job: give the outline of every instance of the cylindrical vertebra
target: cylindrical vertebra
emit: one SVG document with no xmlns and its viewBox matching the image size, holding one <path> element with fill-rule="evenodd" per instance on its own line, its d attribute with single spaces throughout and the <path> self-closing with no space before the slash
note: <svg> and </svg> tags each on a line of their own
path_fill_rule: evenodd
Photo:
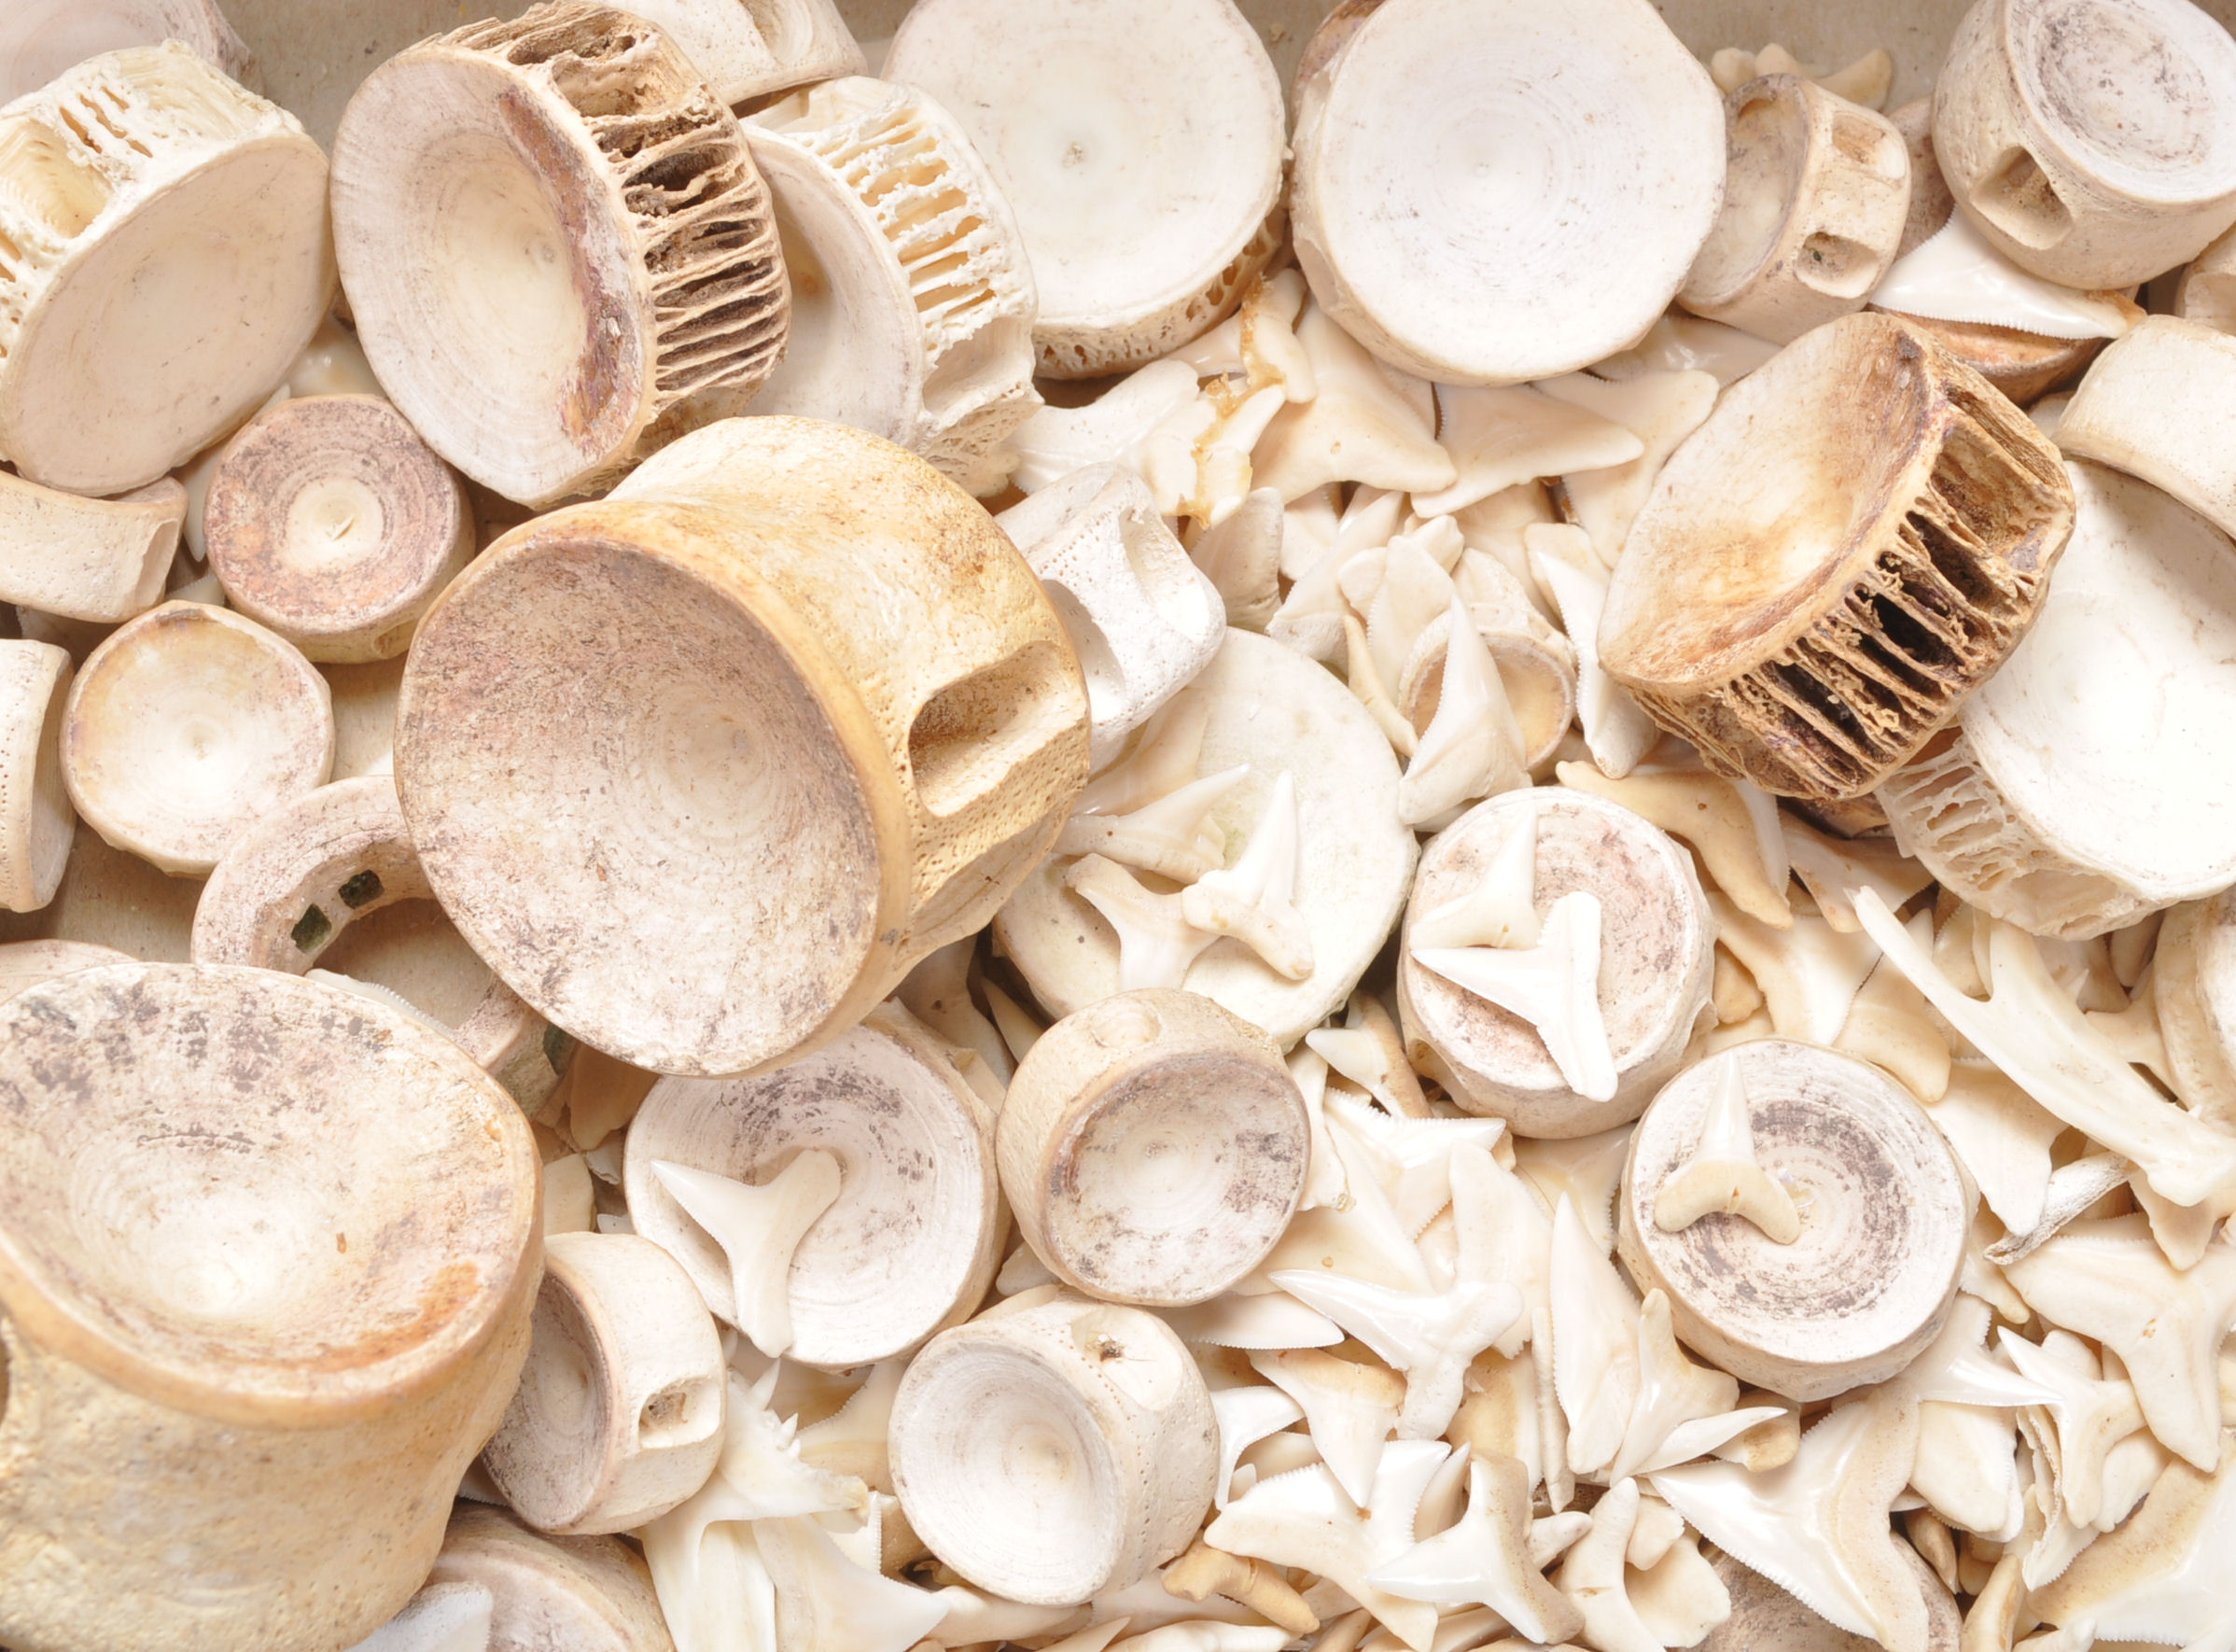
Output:
<svg viewBox="0 0 2236 1652">
<path fill-rule="evenodd" d="M 784 358 L 751 401 L 751 411 L 831 419 L 878 434 L 915 451 L 975 496 L 1000 492 L 1017 463 L 1008 437 L 1041 402 L 1032 386 L 1035 290 L 1026 245 L 995 178 L 952 116 L 916 89 L 853 76 L 813 87 L 757 112 L 743 127 L 773 197 L 793 288 L 790 337 Z"/>
<path fill-rule="evenodd" d="M 66 869 L 74 836 L 76 819 L 62 766 L 61 737 L 72 677 L 69 654 L 55 645 L 26 640 L 0 640 L 0 905 L 13 911 L 36 910 L 53 899 Z"/>
<path fill-rule="evenodd" d="M 473 553 L 473 519 L 461 484 L 391 404 L 376 397 L 346 395 L 290 399 L 262 414 L 230 443 L 210 483 L 203 524 L 209 562 L 232 606 L 260 622 L 316 661 L 354 664 L 403 653 L 419 617 Z"/>
<path fill-rule="evenodd" d="M 176 875 L 206 873 L 251 821 L 324 784 L 331 770 L 335 738 L 330 693 L 324 679 L 295 648 L 254 622 L 225 609 L 174 600 L 119 627 L 90 655 L 70 688 L 61 736 L 61 762 L 72 803 L 105 840 Z"/>
<path fill-rule="evenodd" d="M 1965 701 L 1955 725 L 1876 792 L 1906 850 L 1922 860 L 1945 888 L 1986 912 L 2035 933 L 2077 940 L 2122 927 L 2155 909 L 2212 894 L 2236 882 L 2236 548 L 2227 536 L 2147 483 L 2078 460 L 2069 467 L 2078 511 L 2074 533 L 2034 625 L 1998 673 Z"/>
<path fill-rule="evenodd" d="M 1060 1294 L 1029 1309 L 998 1309 L 933 1340 L 911 1364 L 894 1403 L 888 1439 L 894 1485 L 913 1528 L 939 1558 L 978 1587 L 1008 1599 L 1036 1603 L 1070 1603 L 1133 1584 L 1188 1546 L 1210 1505 L 1217 1465 L 1217 1426 L 1204 1382 L 1184 1344 L 1155 1315 Z"/>
<path fill-rule="evenodd" d="M 640 19 L 600 6 L 553 0 L 511 21 L 477 23 L 407 49 L 375 70 L 349 103 L 334 142 L 334 242 L 361 343 L 384 386 L 430 445 L 467 475 L 510 498 L 538 506 L 599 488 L 663 441 L 724 412 L 720 397 L 742 398 L 769 374 L 785 344 L 789 290 L 767 195 L 737 123 L 668 37 Z"/>
<path fill-rule="evenodd" d="M 1180 1306 L 1216 1295 L 1257 1265 L 1284 1231 L 1303 1190 L 1310 1136 L 1303 1100 L 1275 1044 L 1261 1030 L 1199 995 L 1150 989 L 1113 997 L 1058 1022 L 1039 1039 L 1017 1068 L 1000 1116 L 997 1141 L 1002 1184 L 1025 1239 L 1048 1267 L 1067 1283 L 1099 1298 L 1149 1306 Z"/>
<path fill-rule="evenodd" d="M 676 1256 L 718 1314 L 735 1322 L 738 1309 L 726 1254 L 664 1188 L 653 1167 L 663 1161 L 750 1183 L 765 1181 L 804 1150 L 823 1150 L 837 1159 L 841 1185 L 836 1199 L 806 1230 L 792 1255 L 788 1292 L 793 1337 L 786 1357 L 835 1369 L 896 1357 L 974 1309 L 994 1274 L 1002 1231 L 991 1117 L 939 1042 L 904 1013 L 884 1006 L 818 1052 L 748 1080 L 663 1079 L 652 1086 L 629 1130 L 624 1183 L 635 1229 Z"/>
<path fill-rule="evenodd" d="M 124 621 L 160 602 L 177 551 L 188 503 L 186 490 L 169 476 L 113 499 L 95 499 L 40 486 L 0 471 L 0 541 L 9 548 L 0 573 L 0 599 L 62 617 L 101 623 Z"/>
<path fill-rule="evenodd" d="M 2228 534 L 2236 535 L 2236 336 L 2177 316 L 2151 315 L 2104 349 L 2075 392 L 2057 426 L 2057 443 L 2065 454 L 2113 467 L 2139 477 L 2193 510 Z"/>
<path fill-rule="evenodd" d="M 722 1443 L 725 1370 L 720 1341 L 690 1276 L 659 1246 L 634 1235 L 571 1232 L 550 1235 L 529 1353 L 510 1407 L 482 1459 L 493 1481 L 521 1518 L 545 1532 L 582 1534 L 628 1531 L 662 1515 L 698 1491 L 712 1471 Z"/>
<path fill-rule="evenodd" d="M 547 1537 L 526 1531 L 504 1510 L 461 1501 L 455 1507 L 427 1584 L 431 1588 L 465 1586 L 485 1589 L 491 1599 L 488 1652 L 676 1652 L 645 1562 L 635 1550 L 613 1537 Z"/>
<path fill-rule="evenodd" d="M 1087 773 L 1087 702 L 1057 615 L 1022 559 L 973 500 L 911 454 L 846 427 L 774 417 L 729 421 L 678 441 L 603 501 L 552 513 L 510 533 L 452 584 L 419 627 L 398 705 L 396 773 L 413 839 L 444 909 L 501 977 L 555 1024 L 636 1066 L 690 1074 L 736 1073 L 781 1061 L 848 1028 L 935 946 L 977 930 L 1051 846 Z"/>
<path fill-rule="evenodd" d="M 1934 141 L 1939 164 L 1960 207 L 2011 260 L 2047 279 L 2085 290 L 2131 285 L 2180 265 L 2236 221 L 2236 45 L 2218 22 L 2187 0 L 1978 0 L 1958 26 L 1936 82 Z"/>
<path fill-rule="evenodd" d="M 1929 1117 L 1900 1085 L 1866 1062 L 1813 1045 L 1771 1038 L 1736 1045 L 1690 1068 L 1657 1095 L 1634 1131 L 1617 1202 L 1619 1254 L 1640 1288 L 1665 1290 L 1682 1340 L 1742 1380 L 1805 1402 L 1894 1377 L 1938 1335 L 1962 1272 L 1969 1219 L 1968 1200 L 1958 1164 Z M 1693 1156 L 1705 1115 L 1730 1062 L 1740 1067 L 1756 1162 L 1787 1189 L 1801 1219 L 1801 1234 L 1792 1244 L 1778 1244 L 1743 1216 L 1712 1213 L 1673 1233 L 1655 1221 L 1655 1198 L 1669 1177 Z"/>
<path fill-rule="evenodd" d="M 1568 1138 L 1593 1134 L 1634 1119 L 1676 1068 L 1712 990 L 1715 930 L 1698 875 L 1685 849 L 1633 811 L 1596 796 L 1556 787 L 1512 791 L 1477 805 L 1430 841 L 1423 852 L 1402 933 L 1396 996 L 1410 1057 L 1470 1113 L 1507 1118 L 1516 1130 L 1532 1137 Z M 1425 916 L 1482 889 L 1513 834 L 1527 829 L 1536 833 L 1532 905 L 1541 919 L 1560 897 L 1583 890 L 1599 900 L 1602 922 L 1595 988 L 1618 1085 L 1612 1099 L 1594 1102 L 1570 1087 L 1536 1027 L 1426 967 L 1413 955 Z"/>
<path fill-rule="evenodd" d="M 327 161 L 292 116 L 245 91 L 175 41 L 94 57 L 0 113 L 0 450 L 28 480 L 90 494 L 112 494 L 151 483 L 222 435 L 273 389 L 326 313 L 334 280 L 327 236 Z"/>
<path fill-rule="evenodd" d="M 301 973 L 314 968 L 355 920 L 407 901 L 432 901 L 434 893 L 411 843 L 391 777 L 380 774 L 325 785 L 263 816 L 234 838 L 205 883 L 194 917 L 192 958 L 198 963 L 246 965 Z M 444 1024 L 470 1056 L 532 1112 L 554 1088 L 572 1043 L 500 981 L 493 979 L 458 1012 L 446 1003 L 448 981 L 421 985 L 407 977 L 384 981 Z M 449 949 L 430 949 L 427 966 L 440 972 Z"/>
<path fill-rule="evenodd" d="M 1918 753 L 1966 695 L 1999 666 L 2030 625 L 2073 525 L 2073 494 L 2055 449 L 2000 393 L 1894 316 L 1863 313 L 1818 328 L 1727 390 L 1705 424 L 1670 457 L 1630 532 L 1609 590 L 1599 634 L 1600 663 L 1658 722 L 1696 744 L 1711 766 L 1784 795 L 1843 799 L 1869 790 Z"/>
<path fill-rule="evenodd" d="M 380 1006 L 270 972 L 135 963 L 89 971 L 34 987 L 0 1006 L 0 1085 L 25 1104 L 0 1113 L 0 1301 L 8 1378 L 0 1456 L 0 1638 L 23 1652 L 351 1645 L 403 1606 L 435 1558 L 454 1487 L 500 1416 L 526 1348 L 538 1265 L 537 1151 L 516 1106 L 443 1037 Z"/>
<path fill-rule="evenodd" d="M 1797 75 L 1767 75 L 1743 85 L 1727 99 L 1727 173 L 1722 212 L 1692 266 L 1678 299 L 1686 309 L 1779 343 L 1789 343 L 1812 328 L 1859 308 L 1894 257 L 1905 229 L 1909 195 L 1909 159 L 1903 136 L 1884 116 L 1852 103 Z"/>
</svg>

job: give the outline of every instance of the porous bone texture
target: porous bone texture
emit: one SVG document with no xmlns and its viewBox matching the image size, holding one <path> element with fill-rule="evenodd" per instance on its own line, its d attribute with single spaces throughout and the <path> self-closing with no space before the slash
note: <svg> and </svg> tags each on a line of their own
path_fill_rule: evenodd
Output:
<svg viewBox="0 0 2236 1652">
<path fill-rule="evenodd" d="M 2008 655 L 2031 623 L 2074 522 L 2073 490 L 2056 453 L 2019 411 L 1977 375 L 1895 318 L 1866 313 L 1817 329 L 1732 389 L 1708 422 L 1671 459 L 1631 532 L 1610 590 L 1600 637 L 1604 665 L 1657 722 L 1697 744 L 1712 766 L 1782 795 L 1838 800 L 1867 791 L 1914 755 Z"/>
</svg>

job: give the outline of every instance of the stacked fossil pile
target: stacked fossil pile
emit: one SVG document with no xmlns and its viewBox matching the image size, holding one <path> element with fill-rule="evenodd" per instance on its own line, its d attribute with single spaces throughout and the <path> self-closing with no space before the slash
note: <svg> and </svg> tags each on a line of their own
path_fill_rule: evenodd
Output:
<svg viewBox="0 0 2236 1652">
<path fill-rule="evenodd" d="M 211 0 L 9 0 L 0 38 L 0 1643 L 15 1652 L 1522 1652 L 2236 1647 L 2236 41 L 2187 0 L 1977 0 L 1927 86 L 1897 87 L 1888 54 L 1819 69 L 1777 46 L 1695 59 L 1645 0 L 1343 0 L 1284 85 L 1231 0 L 922 0 L 867 53 L 826 0 L 558 0 L 419 43 L 370 70 L 325 149 L 273 102 Z"/>
</svg>

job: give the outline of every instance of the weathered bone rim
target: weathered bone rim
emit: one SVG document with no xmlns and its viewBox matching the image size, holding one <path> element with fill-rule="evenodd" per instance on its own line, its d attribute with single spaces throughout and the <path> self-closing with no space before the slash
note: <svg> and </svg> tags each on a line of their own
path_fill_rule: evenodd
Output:
<svg viewBox="0 0 2236 1652">
<path fill-rule="evenodd" d="M 324 1426 L 368 1417 L 443 1382 L 480 1351 L 538 1277 L 536 1150 L 517 1106 L 450 1041 L 383 1006 L 273 972 L 221 966 L 120 964 L 55 978 L 0 1004 L 0 1304 L 30 1337 L 143 1396 L 196 1414 L 250 1425 Z M 230 1232 L 162 1238 L 164 1185 L 199 1174 L 203 1183 L 187 1219 L 230 1223 Z M 243 1279 L 236 1264 L 260 1253 L 264 1279 Z M 321 1341 L 321 1334 L 349 1314 L 349 1340 Z M 177 1300 L 197 1288 L 210 1304 L 198 1315 Z M 261 1284 L 267 1301 L 218 1301 Z M 130 1061 L 145 1075 L 140 1095 L 124 1087 Z M 151 1181 L 131 1186 L 135 1163 Z"/>
</svg>

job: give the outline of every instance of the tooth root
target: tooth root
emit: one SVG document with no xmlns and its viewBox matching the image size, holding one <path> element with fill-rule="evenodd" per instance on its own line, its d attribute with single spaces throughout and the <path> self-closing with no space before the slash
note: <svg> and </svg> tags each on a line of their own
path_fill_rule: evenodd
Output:
<svg viewBox="0 0 2236 1652">
<path fill-rule="evenodd" d="M 1066 855 L 1097 854 L 1111 861 L 1185 883 L 1198 879 L 1221 866 L 1224 845 L 1205 826 L 1209 810 L 1248 774 L 1250 765 L 1243 764 L 1189 783 L 1155 802 L 1123 816 L 1075 815 L 1067 821 L 1054 852 Z"/>
<path fill-rule="evenodd" d="M 1750 1221 L 1776 1244 L 1789 1245 L 1800 1238 L 1801 1221 L 1790 1194 L 1756 1162 L 1742 1071 L 1738 1062 L 1728 1062 L 1722 1069 L 1693 1155 L 1666 1179 L 1655 1196 L 1655 1224 L 1664 1232 L 1676 1233 L 1711 1213 L 1738 1214 Z"/>
<path fill-rule="evenodd" d="M 1119 986 L 1121 992 L 1149 987 L 1180 987 L 1195 958 L 1220 937 L 1216 933 L 1196 928 L 1186 919 L 1180 895 L 1152 893 L 1119 864 L 1092 853 L 1078 861 L 1065 875 L 1065 885 L 1089 903 L 1117 931 L 1120 945 Z"/>
<path fill-rule="evenodd" d="M 1452 983 L 1532 1022 L 1570 1087 L 1591 1101 L 1612 1099 L 1618 1080 L 1597 996 L 1601 913 L 1598 898 L 1579 890 L 1556 901 L 1538 945 L 1526 951 L 1485 948 L 1413 949 L 1415 959 Z"/>
<path fill-rule="evenodd" d="M 1465 895 L 1434 908 L 1415 925 L 1408 943 L 1414 948 L 1527 948 L 1536 945 L 1543 931 L 1533 903 L 1539 819 L 1534 812 L 1523 813 L 1499 847 L 1488 874 Z"/>
<path fill-rule="evenodd" d="M 1278 778 L 1249 845 L 1235 868 L 1208 873 L 1181 894 L 1181 909 L 1188 923 L 1196 929 L 1241 941 L 1279 973 L 1291 980 L 1305 980 L 1313 973 L 1313 952 L 1309 933 L 1293 902 L 1299 828 L 1294 777 L 1285 770 Z"/>
<path fill-rule="evenodd" d="M 730 1266 L 737 1326 L 762 1353 L 780 1356 L 793 1342 L 789 1286 L 792 1256 L 806 1231 L 837 1198 L 842 1184 L 838 1159 L 827 1151 L 805 1149 L 766 1184 L 755 1186 L 705 1170 L 665 1161 L 655 1161 L 652 1172 L 672 1198 L 720 1246 Z"/>
</svg>

